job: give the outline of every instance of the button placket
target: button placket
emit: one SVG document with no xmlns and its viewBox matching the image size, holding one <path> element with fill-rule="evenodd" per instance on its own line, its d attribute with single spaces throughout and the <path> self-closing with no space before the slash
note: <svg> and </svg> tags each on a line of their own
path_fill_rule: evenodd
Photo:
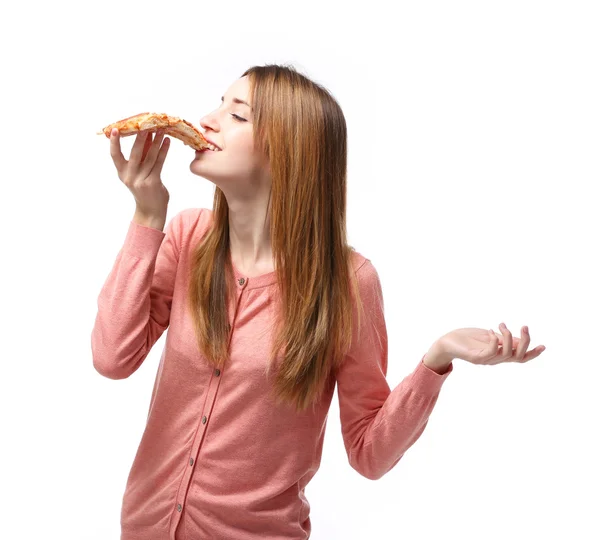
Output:
<svg viewBox="0 0 600 540">
<path fill-rule="evenodd" d="M 186 486 L 189 486 L 195 473 L 193 467 L 196 462 L 195 457 L 189 457 L 187 472 L 184 473 L 183 482 L 178 491 L 178 498 L 180 493 L 185 493 Z M 234 325 L 243 290 L 248 284 L 248 279 L 243 277 L 241 278 L 236 278 L 238 289 L 237 299 L 233 311 L 233 324 Z M 215 381 L 215 385 L 210 385 L 209 390 L 212 395 L 211 401 L 214 406 L 214 402 L 220 381 Z M 181 514 L 186 499 L 184 494 L 184 500 L 176 506 L 177 512 Z M 204 436 L 206 427 L 204 427 L 197 432 L 197 436 L 201 442 Z M 222 374 L 222 369 L 214 368 L 213 375 L 218 379 Z M 206 426 L 208 420 L 208 414 L 203 414 L 201 420 L 201 425 Z M 197 454 L 203 444 L 200 442 L 196 448 L 191 451 Z M 173 522 L 175 530 L 179 523 L 180 515 Z M 201 462 L 198 463 L 197 467 L 200 466 Z M 230 331 L 233 332 L 233 326 Z"/>
<path fill-rule="evenodd" d="M 248 278 L 241 277 L 236 279 L 239 292 L 237 296 L 237 300 L 233 315 L 234 321 L 236 317 L 240 299 L 243 290 L 248 284 Z M 195 462 L 194 458 L 190 456 L 188 473 L 185 474 L 187 478 L 186 483 L 188 486 L 194 474 L 192 468 Z M 222 374 L 221 369 L 215 368 L 213 372 L 214 376 L 218 378 Z M 206 425 L 208 421 L 208 415 L 203 415 L 201 421 L 202 425 Z M 176 507 L 178 512 L 181 513 L 183 509 L 183 503 L 178 503 Z M 232 325 L 231 331 L 233 331 L 233 327 Z M 200 438 L 204 437 L 202 434 Z M 177 527 L 176 523 L 175 527 Z"/>
</svg>

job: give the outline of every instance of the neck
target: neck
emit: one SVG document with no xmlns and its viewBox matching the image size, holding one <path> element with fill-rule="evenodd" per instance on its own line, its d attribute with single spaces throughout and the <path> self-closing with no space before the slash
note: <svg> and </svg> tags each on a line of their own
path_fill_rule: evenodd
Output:
<svg viewBox="0 0 600 540">
<path fill-rule="evenodd" d="M 248 270 L 263 269 L 270 272 L 273 268 L 273 257 L 271 248 L 270 227 L 270 222 L 267 215 L 267 200 L 230 204 L 228 200 L 229 214 L 229 230 L 231 255 L 234 265 L 242 271 Z"/>
</svg>

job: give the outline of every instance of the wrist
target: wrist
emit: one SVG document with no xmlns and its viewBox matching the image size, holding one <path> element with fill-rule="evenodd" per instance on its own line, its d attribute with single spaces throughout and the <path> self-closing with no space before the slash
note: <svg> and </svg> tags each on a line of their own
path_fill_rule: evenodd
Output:
<svg viewBox="0 0 600 540">
<path fill-rule="evenodd" d="M 166 218 L 161 216 L 149 216 L 142 213 L 136 210 L 133 219 L 134 222 L 143 226 L 157 229 L 162 231 L 164 228 L 166 222 Z"/>
<path fill-rule="evenodd" d="M 423 358 L 423 364 L 430 369 L 440 374 L 444 374 L 448 369 L 453 360 L 453 358 L 443 347 L 439 342 L 435 342 L 430 348 Z"/>
</svg>

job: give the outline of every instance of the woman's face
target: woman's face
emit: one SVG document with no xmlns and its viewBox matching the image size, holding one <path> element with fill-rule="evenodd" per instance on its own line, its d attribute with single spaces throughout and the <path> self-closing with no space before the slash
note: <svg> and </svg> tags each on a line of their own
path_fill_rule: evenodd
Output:
<svg viewBox="0 0 600 540">
<path fill-rule="evenodd" d="M 234 82 L 225 94 L 220 107 L 202 118 L 200 122 L 206 138 L 217 146 L 219 150 L 197 152 L 194 160 L 190 165 L 191 172 L 213 182 L 227 194 L 249 194 L 268 180 L 268 165 L 265 157 L 258 155 L 254 148 L 253 131 L 253 116 L 251 108 L 240 101 L 250 104 L 249 93 L 249 83 L 247 77 L 242 77 Z"/>
</svg>

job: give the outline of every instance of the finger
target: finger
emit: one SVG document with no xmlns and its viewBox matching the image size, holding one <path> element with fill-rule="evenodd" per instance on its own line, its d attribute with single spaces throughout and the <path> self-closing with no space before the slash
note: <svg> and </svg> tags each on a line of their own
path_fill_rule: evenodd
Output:
<svg viewBox="0 0 600 540">
<path fill-rule="evenodd" d="M 503 344 L 504 340 L 504 338 L 502 334 L 494 331 L 492 329 L 492 333 L 497 336 L 499 340 L 500 346 Z M 513 349 L 515 346 L 515 339 L 517 342 L 521 340 L 519 339 L 521 338 L 512 337 L 513 343 Z"/>
<path fill-rule="evenodd" d="M 155 164 L 157 156 L 161 147 L 161 143 L 164 137 L 164 130 L 158 130 L 150 147 L 146 157 L 144 161 L 144 165 L 143 169 L 148 175 L 153 168 Z"/>
<path fill-rule="evenodd" d="M 145 141 L 141 159 L 141 162 L 144 163 L 148 153 L 153 143 L 153 136 L 151 132 L 150 132 L 147 137 Z"/>
<path fill-rule="evenodd" d="M 136 168 L 139 168 L 141 161 L 142 154 L 146 140 L 149 134 L 150 133 L 146 130 L 139 132 L 133 145 L 130 156 L 130 164 Z"/>
<path fill-rule="evenodd" d="M 512 340 L 512 336 L 510 332 L 504 323 L 501 323 L 499 326 L 503 336 L 503 343 L 502 341 L 503 350 L 502 359 L 506 360 L 512 357 L 512 347 L 513 345 Z"/>
<path fill-rule="evenodd" d="M 522 362 L 529 346 L 530 342 L 530 338 L 527 326 L 523 326 L 521 330 L 521 338 L 518 343 L 515 355 L 515 362 Z"/>
<path fill-rule="evenodd" d="M 158 154 L 154 168 L 156 174 L 160 174 L 165 161 L 168 150 L 170 146 L 170 139 L 166 137 L 163 143 Z"/>
<path fill-rule="evenodd" d="M 488 331 L 490 334 L 490 342 L 488 346 L 489 350 L 488 355 L 488 359 L 482 363 L 488 364 L 492 362 L 493 359 L 497 356 L 500 342 L 500 339 L 496 333 L 491 329 Z"/>
<path fill-rule="evenodd" d="M 128 164 L 124 157 L 121 151 L 120 144 L 120 136 L 118 131 L 116 128 L 111 131 L 110 142 L 110 154 L 116 167 L 119 174 L 123 168 Z"/>
<path fill-rule="evenodd" d="M 527 353 L 521 362 L 524 363 L 529 361 L 537 357 L 545 350 L 545 346 L 541 345 L 540 345 Z"/>
</svg>

